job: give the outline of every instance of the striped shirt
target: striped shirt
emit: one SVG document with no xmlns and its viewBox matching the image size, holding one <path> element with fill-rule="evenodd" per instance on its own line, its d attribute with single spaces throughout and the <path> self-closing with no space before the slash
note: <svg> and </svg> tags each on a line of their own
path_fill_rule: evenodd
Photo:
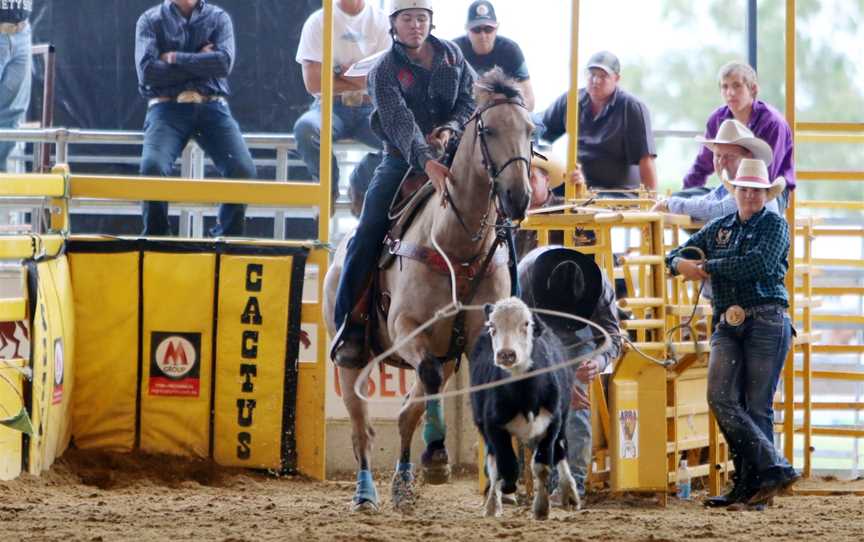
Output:
<svg viewBox="0 0 864 542">
<path fill-rule="evenodd" d="M 789 229 L 784 218 L 764 208 L 743 223 L 736 212 L 712 221 L 688 239 L 684 244 L 670 252 L 666 259 L 667 265 L 672 273 L 676 274 L 677 258 L 698 259 L 696 251 L 683 250 L 687 247 L 698 247 L 706 254 L 704 269 L 710 276 L 713 298 L 712 302 L 715 314 L 720 314 L 733 304 L 746 308 L 772 303 L 788 307 L 788 294 L 784 284 L 785 275 L 788 269 L 788 253 L 790 244 Z"/>
<path fill-rule="evenodd" d="M 235 42 L 233 25 L 230 17 L 223 9 L 201 0 L 187 20 L 171 0 L 164 0 L 161 4 L 150 9 L 140 16 L 136 25 L 135 57 L 139 86 L 139 93 L 146 99 L 157 97 L 175 97 L 184 91 L 191 90 L 210 96 L 217 95 L 226 96 L 230 94 L 227 78 L 232 69 L 235 56 Z M 176 61 L 170 64 L 160 59 L 160 54 L 176 51 Z M 214 46 L 211 52 L 199 52 L 207 44 Z"/>
<path fill-rule="evenodd" d="M 427 69 L 409 59 L 402 44 L 395 43 L 368 75 L 368 87 L 375 109 L 371 119 L 373 129 L 385 143 L 385 149 L 396 149 L 410 165 L 422 171 L 427 161 L 436 158 L 425 137 L 438 127 L 447 127 L 458 133 L 475 111 L 475 102 L 472 94 L 475 77 L 474 71 L 467 63 L 458 47 L 449 41 L 440 40 L 430 35 L 426 40 L 435 49 L 431 69 Z"/>
</svg>

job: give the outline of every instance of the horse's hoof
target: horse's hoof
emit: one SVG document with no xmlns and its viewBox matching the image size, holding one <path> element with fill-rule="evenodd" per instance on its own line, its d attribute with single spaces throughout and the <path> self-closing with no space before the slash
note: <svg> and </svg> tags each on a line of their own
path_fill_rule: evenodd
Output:
<svg viewBox="0 0 864 542">
<path fill-rule="evenodd" d="M 416 503 L 415 480 L 413 472 L 409 470 L 402 470 L 395 473 L 392 481 L 391 494 L 392 501 L 395 509 L 403 513 L 408 513 L 412 512 Z"/>
<path fill-rule="evenodd" d="M 355 513 L 368 514 L 374 514 L 378 512 L 379 508 L 377 504 L 371 501 L 362 501 L 353 503 L 351 510 Z"/>
<path fill-rule="evenodd" d="M 355 493 L 353 500 L 352 512 L 373 513 L 378 511 L 378 495 L 371 472 L 367 470 L 359 470 L 358 475 Z"/>
<path fill-rule="evenodd" d="M 450 481 L 451 473 L 451 468 L 449 464 L 449 457 L 445 448 L 428 449 L 423 452 L 421 460 L 422 464 L 424 481 L 429 484 L 434 485 L 446 484 Z"/>
<path fill-rule="evenodd" d="M 548 519 L 550 511 L 550 502 L 547 495 L 542 495 L 538 492 L 535 496 L 533 504 L 533 514 L 535 520 L 544 520 Z"/>
</svg>

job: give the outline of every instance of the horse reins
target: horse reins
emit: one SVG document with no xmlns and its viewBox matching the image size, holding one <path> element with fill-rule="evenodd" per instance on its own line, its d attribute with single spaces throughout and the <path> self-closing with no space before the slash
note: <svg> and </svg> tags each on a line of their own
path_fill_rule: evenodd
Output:
<svg viewBox="0 0 864 542">
<path fill-rule="evenodd" d="M 489 178 L 489 194 L 486 212 L 481 219 L 478 231 L 472 235 L 464 221 L 458 208 L 446 188 L 443 195 L 451 207 L 461 226 L 474 242 L 480 241 L 488 224 L 488 217 L 494 203 L 498 216 L 495 237 L 476 275 L 468 280 L 470 285 L 465 299 L 460 302 L 470 304 L 479 289 L 480 284 L 490 265 L 498 248 L 502 242 L 510 242 L 506 231 L 514 227 L 506 215 L 497 204 L 495 196 L 497 179 L 508 166 L 514 163 L 524 162 L 530 176 L 530 159 L 523 156 L 510 157 L 499 169 L 491 156 L 486 137 L 489 132 L 483 119 L 483 113 L 494 107 L 509 104 L 527 109 L 522 100 L 511 98 L 494 100 L 477 111 L 463 124 L 463 129 L 473 121 L 476 125 L 474 137 L 475 147 L 479 138 L 483 166 Z M 466 315 L 465 311 L 461 311 L 454 317 L 453 330 L 447 353 L 441 358 L 442 362 L 452 359 L 459 359 L 466 345 L 465 323 Z M 535 155 L 532 142 L 530 154 Z"/>
</svg>

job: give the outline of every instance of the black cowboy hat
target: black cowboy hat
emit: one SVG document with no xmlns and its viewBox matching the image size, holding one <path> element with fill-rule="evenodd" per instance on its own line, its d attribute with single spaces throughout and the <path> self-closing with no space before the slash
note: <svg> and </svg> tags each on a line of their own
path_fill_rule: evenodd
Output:
<svg viewBox="0 0 864 542">
<path fill-rule="evenodd" d="M 589 319 L 593 313 L 602 292 L 603 281 L 600 269 L 591 257 L 572 249 L 556 246 L 546 246 L 536 248 L 524 256 L 517 267 L 522 299 L 529 307 L 553 310 L 570 314 Z M 573 320 L 540 315 L 555 331 L 573 331 L 583 328 L 586 324 Z"/>
</svg>

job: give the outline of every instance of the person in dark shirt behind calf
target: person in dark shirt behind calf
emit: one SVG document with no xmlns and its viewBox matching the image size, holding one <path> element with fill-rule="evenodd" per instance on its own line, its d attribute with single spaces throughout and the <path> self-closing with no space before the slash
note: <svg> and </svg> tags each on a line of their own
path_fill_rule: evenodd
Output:
<svg viewBox="0 0 864 542">
<path fill-rule="evenodd" d="M 227 79 L 233 67 L 235 56 L 235 43 L 233 26 L 230 16 L 222 9 L 203 0 L 165 0 L 160 4 L 146 11 L 137 21 L 135 55 L 140 93 L 148 102 L 140 173 L 145 176 L 170 176 L 175 162 L 190 138 L 194 139 L 211 158 L 221 176 L 233 179 L 255 179 L 256 171 L 250 152 L 243 139 L 239 126 L 232 116 L 226 99 L 230 92 Z M 244 230 L 245 205 L 227 203 L 220 206 L 217 225 L 209 232 L 212 236 L 242 235 Z M 170 235 L 167 202 L 143 202 L 144 235 Z"/>
</svg>

